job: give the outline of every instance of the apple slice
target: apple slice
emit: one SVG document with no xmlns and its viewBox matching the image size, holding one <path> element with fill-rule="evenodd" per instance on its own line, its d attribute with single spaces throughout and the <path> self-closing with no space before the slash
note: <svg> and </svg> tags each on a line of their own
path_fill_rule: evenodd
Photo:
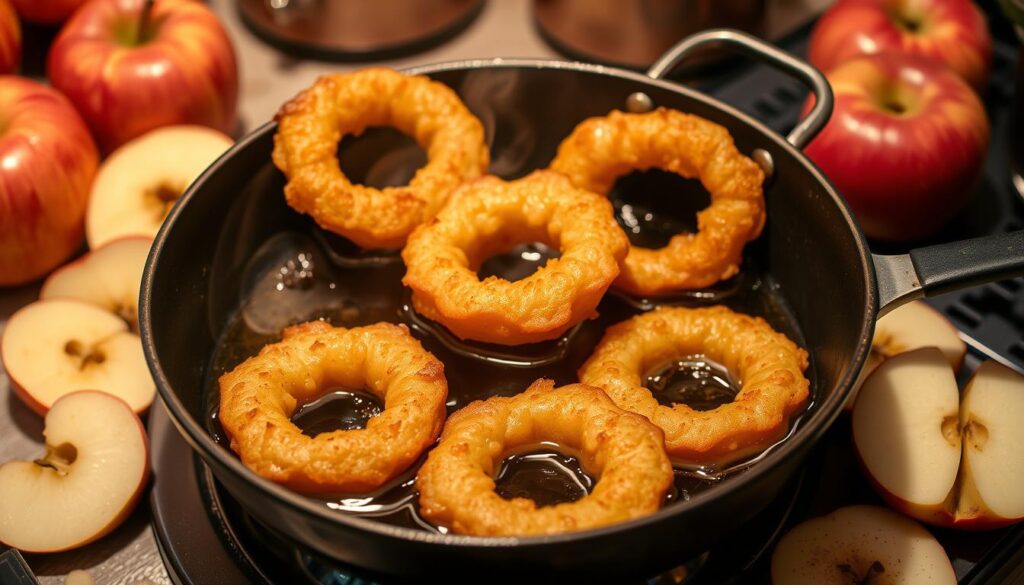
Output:
<svg viewBox="0 0 1024 585">
<path fill-rule="evenodd" d="M 972 378 L 961 403 L 954 375 L 944 355 L 937 348 L 925 348 L 901 354 L 884 362 L 866 379 L 855 405 L 852 420 L 854 445 L 862 466 L 879 494 L 894 508 L 932 525 L 969 529 L 989 529 L 1024 519 L 1024 426 L 1024 377 L 991 361 L 981 366 Z"/>
<path fill-rule="evenodd" d="M 895 508 L 926 522 L 942 524 L 948 515 L 947 500 L 955 484 L 960 461 L 961 447 L 959 428 L 959 393 L 953 372 L 943 353 L 935 348 L 921 348 L 886 360 L 867 378 L 856 401 L 852 419 L 853 440 L 863 466 L 883 497 Z"/>
<path fill-rule="evenodd" d="M 806 521 L 794 527 L 779 541 L 771 558 L 771 578 L 774 585 L 875 584 L 956 584 L 956 577 L 951 564 L 942 547 L 931 534 L 918 524 L 882 507 L 862 505 L 841 508 L 827 515 Z"/>
<path fill-rule="evenodd" d="M 0 541 L 12 547 L 31 552 L 55 552 L 82 546 L 107 534 L 129 515 L 142 492 L 149 475 L 147 439 L 141 420 L 124 401 L 99 391 L 79 391 L 66 395 L 55 402 L 45 418 L 46 453 L 35 461 L 13 461 L 0 466 Z"/>
<path fill-rule="evenodd" d="M 977 368 L 965 389 L 960 409 L 960 419 L 963 437 L 963 456 L 960 473 L 961 479 L 960 500 L 957 506 L 957 520 L 969 527 L 988 528 L 1011 523 L 1024 519 L 1024 376 L 994 361 L 987 361 Z"/>
<path fill-rule="evenodd" d="M 898 354 L 924 347 L 936 347 L 941 350 L 955 370 L 959 370 L 967 350 L 966 344 L 960 339 L 957 329 L 942 313 L 923 301 L 914 301 L 896 308 L 877 320 L 872 343 L 871 353 L 845 406 L 846 410 L 852 410 L 856 394 L 866 378 L 883 361 Z"/>
<path fill-rule="evenodd" d="M 128 236 L 113 240 L 57 270 L 46 279 L 40 292 L 40 299 L 63 298 L 78 299 L 101 307 L 125 320 L 133 332 L 138 331 L 138 303 L 142 274 L 152 241 L 148 236 Z"/>
<path fill-rule="evenodd" d="M 145 361 L 139 337 L 129 331 L 126 322 L 108 311 L 82 301 L 62 299 L 36 301 L 17 311 L 8 321 L 0 343 L 0 355 L 15 392 L 30 408 L 43 415 L 60 397 L 76 390 L 87 389 L 101 390 L 123 399 L 136 413 L 147 409 L 154 398 L 155 387 Z"/>
<path fill-rule="evenodd" d="M 125 144 L 112 153 L 101 166 L 93 183 L 85 219 L 87 240 L 91 248 L 95 249 L 112 240 L 127 235 L 155 236 L 172 205 L 191 182 L 232 145 L 232 139 L 219 132 L 202 126 L 172 126 L 151 131 Z"/>
</svg>

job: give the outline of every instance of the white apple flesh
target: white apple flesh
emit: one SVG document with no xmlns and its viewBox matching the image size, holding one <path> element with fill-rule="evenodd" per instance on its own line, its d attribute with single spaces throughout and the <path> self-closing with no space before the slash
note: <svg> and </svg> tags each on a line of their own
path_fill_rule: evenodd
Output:
<svg viewBox="0 0 1024 585">
<path fill-rule="evenodd" d="M 993 362 L 987 362 L 977 369 L 961 399 L 951 367 L 938 349 L 926 348 L 897 355 L 880 365 L 865 382 L 855 404 L 852 420 L 854 445 L 861 464 L 877 492 L 894 508 L 925 522 L 939 526 L 973 530 L 991 529 L 1024 519 L 1024 389 L 1024 376 Z"/>
<path fill-rule="evenodd" d="M 52 299 L 38 301 L 19 310 L 8 320 L 0 344 L 0 353 L 14 391 L 32 409 L 43 415 L 61 396 L 80 389 L 101 390 L 123 399 L 136 413 L 147 409 L 154 398 L 155 387 L 145 361 L 139 337 L 131 332 L 123 319 L 99 307 L 78 300 Z"/>
<path fill-rule="evenodd" d="M 202 172 L 232 145 L 232 140 L 221 132 L 200 126 L 171 126 L 149 132 L 123 145 L 108 157 L 101 166 L 93 183 L 86 215 L 86 237 L 91 248 L 96 249 L 117 238 L 132 235 L 155 237 L 167 213 L 181 194 Z"/>
<path fill-rule="evenodd" d="M 879 365 L 861 388 L 852 416 L 853 440 L 859 456 L 868 474 L 880 487 L 881 493 L 896 495 L 895 508 L 908 508 L 912 516 L 936 524 L 947 514 L 947 499 L 954 487 L 960 462 L 961 444 L 959 430 L 959 393 L 955 377 L 944 355 L 936 348 L 924 348 L 896 356 Z"/>
<path fill-rule="evenodd" d="M 137 332 L 138 304 L 142 275 L 152 239 L 144 236 L 130 236 L 116 239 L 57 270 L 48 277 L 40 292 L 40 299 L 64 298 L 81 300 L 101 307 L 125 320 L 133 332 Z"/>
<path fill-rule="evenodd" d="M 851 411 L 859 388 L 875 368 L 885 360 L 901 353 L 925 347 L 937 347 L 944 354 L 954 370 L 959 370 L 967 350 L 966 345 L 960 338 L 957 328 L 941 313 L 923 301 L 913 301 L 895 309 L 878 319 L 872 341 L 871 352 L 852 393 L 846 403 L 845 410 Z"/>
<path fill-rule="evenodd" d="M 0 541 L 12 547 L 31 552 L 56 552 L 84 545 L 105 535 L 130 514 L 147 481 L 149 472 L 146 434 L 139 418 L 123 401 L 102 392 L 80 391 L 65 396 L 54 404 L 45 417 L 46 454 L 34 461 L 13 461 L 0 466 Z"/>
<path fill-rule="evenodd" d="M 850 506 L 802 523 L 793 528 L 778 542 L 771 561 L 771 578 L 774 585 L 862 585 L 915 584 L 955 585 L 956 578 L 950 562 L 941 546 L 932 535 L 916 523 L 889 510 L 875 506 Z"/>
<path fill-rule="evenodd" d="M 986 361 L 975 371 L 964 392 L 960 410 L 963 439 L 963 459 L 961 465 L 962 484 L 957 509 L 957 519 L 968 526 L 974 523 L 987 528 L 1017 521 L 1024 519 L 1024 376 L 994 361 Z"/>
</svg>

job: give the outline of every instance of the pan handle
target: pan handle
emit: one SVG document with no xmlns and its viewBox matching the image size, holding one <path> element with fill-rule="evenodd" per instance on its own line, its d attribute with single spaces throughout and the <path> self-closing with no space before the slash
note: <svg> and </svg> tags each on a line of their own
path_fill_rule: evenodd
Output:
<svg viewBox="0 0 1024 585">
<path fill-rule="evenodd" d="M 805 62 L 758 38 L 743 32 L 731 29 L 712 29 L 689 36 L 676 44 L 660 57 L 647 71 L 647 76 L 660 80 L 676 66 L 698 50 L 707 47 L 722 47 L 744 54 L 781 70 L 797 78 L 808 86 L 815 96 L 815 103 L 808 115 L 787 135 L 787 141 L 801 150 L 821 131 L 831 115 L 833 106 L 833 94 L 827 79 L 819 70 Z"/>
<path fill-rule="evenodd" d="M 873 255 L 879 298 L 878 317 L 909 301 L 925 296 L 929 296 L 988 282 L 1024 275 L 1024 230 L 937 245 L 912 250 L 905 255 Z"/>
</svg>

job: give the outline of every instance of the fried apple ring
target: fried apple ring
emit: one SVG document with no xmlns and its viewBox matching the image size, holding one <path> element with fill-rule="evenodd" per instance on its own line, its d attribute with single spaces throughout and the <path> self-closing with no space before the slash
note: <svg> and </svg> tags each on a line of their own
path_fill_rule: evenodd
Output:
<svg viewBox="0 0 1024 585">
<path fill-rule="evenodd" d="M 555 338 L 572 326 L 596 315 L 595 307 L 619 272 L 619 264 L 627 252 L 628 240 L 613 218 L 611 205 L 604 197 L 573 187 L 565 176 L 546 171 L 537 171 L 522 179 L 506 182 L 489 175 L 460 187 L 435 220 L 414 231 L 401 255 L 409 269 L 402 282 L 413 290 L 412 300 L 415 311 L 445 326 L 459 338 L 509 345 L 529 343 Z M 475 269 L 492 254 L 509 250 L 517 243 L 537 241 L 558 248 L 562 254 L 523 280 L 512 282 L 492 276 L 480 281 Z"/>
<path fill-rule="evenodd" d="M 711 204 L 697 214 L 698 233 L 676 234 L 665 247 L 658 249 L 631 247 L 615 287 L 635 295 L 656 295 L 678 290 L 702 288 L 735 275 L 738 271 L 744 245 L 759 236 L 765 221 L 765 206 L 762 193 L 763 173 L 758 165 L 738 151 L 726 128 L 700 117 L 661 107 L 653 112 L 636 114 L 613 111 L 608 116 L 591 118 L 580 123 L 560 145 L 550 168 L 567 175 L 577 187 L 607 195 L 617 179 L 633 170 L 661 169 L 688 178 L 698 178 L 710 194 Z"/>
<path fill-rule="evenodd" d="M 363 248 L 395 248 L 401 246 L 414 228 L 432 217 L 441 207 L 453 189 L 466 180 L 480 176 L 487 170 L 489 157 L 482 124 L 447 86 L 423 76 L 409 76 L 384 68 L 371 68 L 348 73 L 325 76 L 283 106 L 276 117 L 278 128 L 274 138 L 273 162 L 289 178 L 284 190 L 288 204 L 298 211 L 312 216 L 320 226 L 348 238 Z M 391 126 L 415 138 L 427 153 L 428 161 L 415 175 L 408 186 L 377 189 L 352 183 L 342 172 L 337 155 L 338 143 L 345 134 L 359 135 L 369 126 Z"/>
<path fill-rule="evenodd" d="M 601 390 L 577 383 L 556 389 L 552 380 L 537 380 L 524 392 L 514 397 L 495 397 L 469 404 L 452 415 L 445 426 L 441 440 L 420 469 L 415 483 L 420 491 L 420 512 L 431 522 L 448 527 L 456 533 L 487 536 L 551 534 L 599 527 L 651 514 L 659 508 L 673 479 L 672 467 L 664 450 L 662 432 L 640 416 L 620 410 Z M 577 501 L 538 508 L 534 501 L 524 498 L 504 499 L 495 492 L 494 477 L 506 452 L 548 440 L 578 452 L 582 467 L 598 479 L 590 494 Z"/>
<path fill-rule="evenodd" d="M 436 439 L 444 422 L 447 385 L 442 363 L 421 347 L 404 326 L 383 323 L 344 330 L 316 320 L 285 329 L 283 340 L 268 346 L 220 378 L 220 402 L 219 419 L 234 450 L 245 465 L 263 477 L 305 493 L 364 492 L 378 488 L 409 467 Z M 336 387 L 367 389 L 381 399 L 385 409 L 368 421 L 365 429 L 339 430 L 308 437 L 290 419 L 296 408 L 317 398 Z"/>
<path fill-rule="evenodd" d="M 602 388 L 619 407 L 645 416 L 664 431 L 667 451 L 676 461 L 698 463 L 725 463 L 765 448 L 781 438 L 787 432 L 789 416 L 805 406 L 809 393 L 809 383 L 803 372 L 808 366 L 808 354 L 784 335 L 775 331 L 763 319 L 734 312 L 723 306 L 701 308 L 662 307 L 609 327 L 592 355 L 579 371 L 580 382 Z M 703 355 L 720 363 L 738 378 L 741 388 L 733 401 L 708 411 L 697 411 L 684 404 L 661 405 L 643 383 L 646 373 L 664 364 L 690 355 Z"/>
</svg>

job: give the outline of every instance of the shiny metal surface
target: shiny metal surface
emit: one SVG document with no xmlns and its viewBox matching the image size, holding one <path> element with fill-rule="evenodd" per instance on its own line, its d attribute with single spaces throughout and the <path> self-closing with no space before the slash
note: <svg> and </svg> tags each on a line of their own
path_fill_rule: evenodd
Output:
<svg viewBox="0 0 1024 585">
<path fill-rule="evenodd" d="M 768 2 L 764 0 L 534 0 L 533 12 L 538 26 L 547 39 L 561 51 L 571 57 L 634 68 L 646 68 L 676 42 L 691 34 L 708 28 L 725 27 L 741 29 L 758 35 L 766 31 Z"/>
<path fill-rule="evenodd" d="M 796 77 L 808 86 L 815 96 L 815 104 L 808 114 L 787 136 L 787 141 L 802 150 L 824 127 L 832 113 L 834 97 L 831 88 L 826 78 L 818 69 L 780 49 L 753 36 L 736 30 L 712 30 L 693 35 L 673 46 L 647 70 L 647 75 L 656 79 L 663 79 L 676 67 L 705 48 L 718 47 L 741 53 Z"/>
</svg>

